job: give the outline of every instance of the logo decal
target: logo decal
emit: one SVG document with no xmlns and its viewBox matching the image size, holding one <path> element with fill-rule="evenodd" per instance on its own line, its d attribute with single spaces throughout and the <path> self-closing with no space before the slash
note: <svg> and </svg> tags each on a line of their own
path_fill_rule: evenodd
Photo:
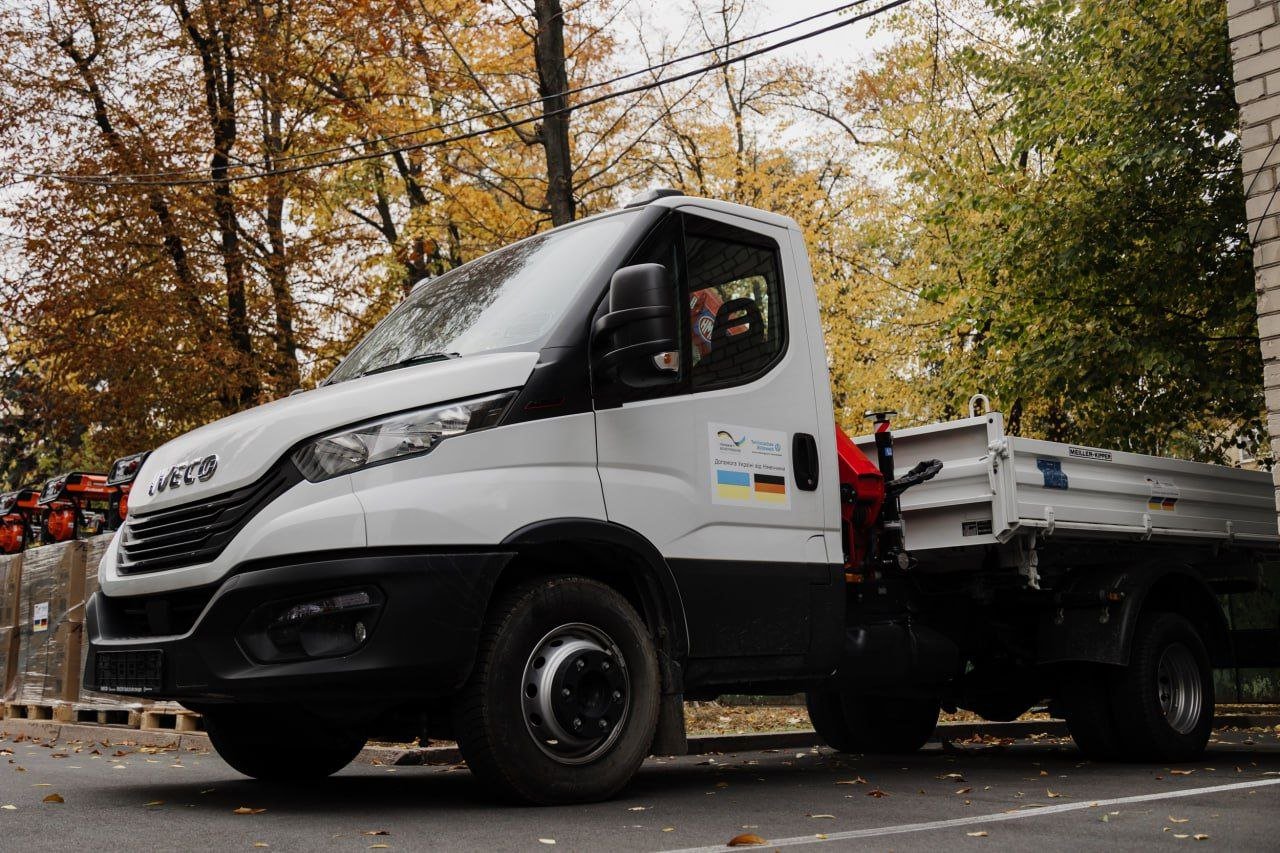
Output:
<svg viewBox="0 0 1280 853">
<path fill-rule="evenodd" d="M 209 480 L 216 472 L 219 460 L 216 454 L 206 456 L 175 465 L 162 471 L 149 485 L 147 494 L 152 495 L 170 489 L 175 489 L 184 485 L 189 486 Z"/>
<path fill-rule="evenodd" d="M 745 433 L 741 439 L 735 439 L 732 434 L 725 430 L 718 430 L 717 437 L 720 441 L 722 445 L 732 445 L 740 448 L 747 440 Z"/>
</svg>

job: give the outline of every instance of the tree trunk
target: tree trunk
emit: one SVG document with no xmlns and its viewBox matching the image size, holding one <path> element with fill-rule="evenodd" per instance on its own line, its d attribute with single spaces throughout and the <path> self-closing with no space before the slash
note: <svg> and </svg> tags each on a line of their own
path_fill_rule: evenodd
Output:
<svg viewBox="0 0 1280 853">
<path fill-rule="evenodd" d="M 283 224 L 283 211 L 287 192 L 286 177 L 278 176 L 267 180 L 264 218 L 268 245 L 265 268 L 275 316 L 274 341 L 276 349 L 274 371 L 277 393 L 287 393 L 300 385 L 300 367 L 298 362 L 296 332 L 294 327 L 295 307 L 289 281 L 288 245 Z M 284 113 L 278 71 L 283 53 L 280 49 L 280 32 L 281 11 L 269 18 L 262 3 L 256 2 L 254 8 L 261 48 L 258 71 L 262 118 L 262 140 L 268 169 L 276 166 L 284 147 L 282 127 Z"/>
<path fill-rule="evenodd" d="M 540 141 L 544 149 L 547 168 L 547 205 L 553 224 L 557 226 L 573 221 L 576 215 L 573 191 L 570 145 L 570 116 L 567 97 L 563 94 L 568 88 L 564 40 L 564 17 L 560 0 L 535 0 L 534 6 L 537 28 L 534 47 L 544 117 L 540 131 Z"/>
<path fill-rule="evenodd" d="M 237 138 L 236 95 L 237 77 L 229 28 L 235 14 L 220 4 L 216 12 L 207 5 L 202 9 L 207 33 L 202 33 L 183 0 L 177 0 L 175 7 L 180 21 L 200 60 L 208 121 L 212 135 L 213 151 L 210 161 L 210 177 L 212 181 L 212 205 L 220 236 L 220 252 L 225 278 L 226 318 L 227 332 L 236 358 L 224 394 L 224 405 L 236 410 L 255 405 L 259 400 L 261 390 L 248 319 L 246 279 L 235 196 L 228 178 L 231 153 Z"/>
</svg>

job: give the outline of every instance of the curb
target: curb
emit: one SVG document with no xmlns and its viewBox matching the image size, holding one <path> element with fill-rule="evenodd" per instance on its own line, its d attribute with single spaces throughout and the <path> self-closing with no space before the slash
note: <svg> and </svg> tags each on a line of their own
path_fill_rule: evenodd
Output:
<svg viewBox="0 0 1280 853">
<path fill-rule="evenodd" d="M 211 746 L 207 734 L 133 729 L 119 726 L 105 726 L 16 719 L 0 721 L 0 735 L 11 737 L 18 735 L 46 742 L 57 741 L 96 742 L 103 746 L 143 746 L 195 752 L 210 752 Z M 688 755 L 702 755 L 754 751 L 810 748 L 822 745 L 822 741 L 812 729 L 744 734 L 696 735 L 688 737 Z M 1039 737 L 1068 737 L 1069 733 L 1063 720 L 1038 721 L 940 723 L 930 743 L 963 741 L 978 736 L 1020 739 Z M 452 743 L 422 748 L 406 748 L 387 746 L 366 746 L 354 760 L 374 766 L 420 766 L 455 765 L 462 762 L 460 751 Z M 1228 713 L 1215 716 L 1215 729 L 1267 727 L 1280 726 L 1280 714 Z"/>
</svg>

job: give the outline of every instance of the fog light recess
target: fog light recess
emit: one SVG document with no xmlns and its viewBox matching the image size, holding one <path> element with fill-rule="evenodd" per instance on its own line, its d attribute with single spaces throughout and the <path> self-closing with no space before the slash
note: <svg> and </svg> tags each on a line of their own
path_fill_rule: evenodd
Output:
<svg viewBox="0 0 1280 853">
<path fill-rule="evenodd" d="M 279 662 L 348 655 L 358 650 L 367 640 L 373 629 L 384 602 L 381 592 L 373 588 L 362 588 L 270 603 L 255 609 L 240 632 L 241 643 L 252 658 L 264 662 Z"/>
</svg>

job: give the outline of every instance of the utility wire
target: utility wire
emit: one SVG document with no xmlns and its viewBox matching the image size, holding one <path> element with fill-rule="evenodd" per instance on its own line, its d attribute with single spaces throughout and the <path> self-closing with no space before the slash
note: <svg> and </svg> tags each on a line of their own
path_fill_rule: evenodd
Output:
<svg viewBox="0 0 1280 853">
<path fill-rule="evenodd" d="M 204 168 L 126 175 L 77 175 L 69 173 L 19 172 L 23 177 L 61 180 L 68 183 L 109 187 L 120 186 L 145 187 L 199 185 L 235 182 L 287 175 L 318 168 L 337 166 L 464 141 L 534 123 L 611 100 L 647 91 L 727 67 L 852 25 L 902 6 L 911 0 L 891 0 L 868 11 L 796 36 L 678 74 L 596 96 L 580 103 L 483 128 L 427 141 L 362 152 L 335 159 L 219 177 L 184 178 L 189 174 L 203 174 Z M 839 12 L 847 11 L 866 4 L 869 0 L 856 1 L 778 27 L 715 46 L 604 81 L 569 90 L 564 95 L 579 93 L 652 72 L 754 40 Z M 355 149 L 389 140 L 451 127 L 542 103 L 545 98 L 533 100 L 433 126 L 285 158 L 280 161 L 308 158 L 324 153 Z M 227 168 L 246 168 L 250 165 L 270 165 L 261 161 L 255 164 L 236 164 Z"/>
</svg>

